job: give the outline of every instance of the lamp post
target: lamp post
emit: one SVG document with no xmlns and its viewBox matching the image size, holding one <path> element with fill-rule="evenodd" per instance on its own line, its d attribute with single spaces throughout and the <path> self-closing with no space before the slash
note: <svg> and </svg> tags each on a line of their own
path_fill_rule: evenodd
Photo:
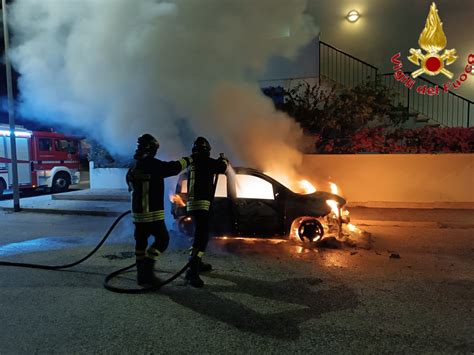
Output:
<svg viewBox="0 0 474 355">
<path fill-rule="evenodd" d="M 9 36 L 7 20 L 7 15 L 6 0 L 2 0 L 3 29 L 5 50 L 4 59 L 5 57 L 6 75 L 7 82 L 8 104 L 8 109 L 10 132 L 10 139 L 12 172 L 13 188 L 13 207 L 15 212 L 20 211 L 19 190 L 17 156 L 16 142 L 15 129 L 15 116 L 13 99 L 12 80 L 10 61 L 8 56 L 9 42 Z"/>
</svg>

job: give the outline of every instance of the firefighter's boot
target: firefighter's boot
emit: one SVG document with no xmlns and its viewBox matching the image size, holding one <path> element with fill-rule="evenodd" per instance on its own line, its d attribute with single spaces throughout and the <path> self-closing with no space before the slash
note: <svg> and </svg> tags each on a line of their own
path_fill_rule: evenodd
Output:
<svg viewBox="0 0 474 355">
<path fill-rule="evenodd" d="M 148 277 L 146 267 L 146 259 L 137 259 L 136 261 L 137 275 L 137 284 L 140 286 L 146 285 L 148 282 Z"/>
<path fill-rule="evenodd" d="M 211 269 L 213 269 L 211 264 L 203 262 L 201 258 L 200 260 L 200 262 L 199 269 L 200 267 L 200 272 L 208 272 L 213 270 Z"/>
<path fill-rule="evenodd" d="M 137 285 L 146 287 L 155 286 L 161 283 L 161 280 L 154 275 L 154 270 L 155 260 L 148 258 L 146 258 L 141 260 L 137 260 Z"/>
<path fill-rule="evenodd" d="M 203 252 L 199 252 L 199 250 L 194 247 L 191 247 L 190 250 L 190 256 L 191 258 L 194 254 L 195 255 L 199 258 L 199 272 L 207 272 L 212 270 L 213 269 L 211 264 L 203 262 L 202 260 L 202 256 L 205 254 Z"/>
<path fill-rule="evenodd" d="M 196 288 L 200 288 L 204 286 L 204 282 L 203 281 L 199 276 L 200 266 L 201 260 L 202 259 L 197 256 L 191 256 L 190 259 L 190 264 L 185 276 L 185 278 L 190 285 Z"/>
</svg>

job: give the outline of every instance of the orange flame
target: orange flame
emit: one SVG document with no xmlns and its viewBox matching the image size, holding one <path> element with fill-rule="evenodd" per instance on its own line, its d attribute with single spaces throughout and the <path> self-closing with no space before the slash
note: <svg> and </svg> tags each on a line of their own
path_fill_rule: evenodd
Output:
<svg viewBox="0 0 474 355">
<path fill-rule="evenodd" d="M 180 195 L 169 194 L 171 195 L 169 197 L 171 202 L 176 204 L 180 207 L 185 207 L 186 205 L 186 204 L 183 200 Z"/>
<path fill-rule="evenodd" d="M 357 231 L 358 229 L 356 226 L 350 223 L 348 223 L 347 226 L 350 231 L 353 232 Z"/>
<path fill-rule="evenodd" d="M 334 183 L 330 182 L 329 184 L 331 189 L 331 192 L 336 195 L 339 193 L 337 185 Z"/>
<path fill-rule="evenodd" d="M 307 180 L 303 180 L 305 179 L 298 181 L 298 186 L 304 194 L 309 194 L 313 193 L 317 191 L 313 184 L 312 184 Z"/>
<path fill-rule="evenodd" d="M 326 200 L 326 203 L 330 206 L 333 213 L 338 217 L 339 217 L 339 207 L 338 203 L 334 200 Z"/>
</svg>

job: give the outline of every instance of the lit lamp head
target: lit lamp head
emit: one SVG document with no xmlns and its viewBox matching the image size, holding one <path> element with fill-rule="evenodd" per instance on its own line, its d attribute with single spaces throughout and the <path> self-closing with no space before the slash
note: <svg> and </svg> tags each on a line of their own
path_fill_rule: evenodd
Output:
<svg viewBox="0 0 474 355">
<path fill-rule="evenodd" d="M 356 10 L 353 10 L 349 11 L 346 17 L 346 18 L 349 22 L 354 23 L 360 18 L 360 15 L 358 11 Z"/>
</svg>

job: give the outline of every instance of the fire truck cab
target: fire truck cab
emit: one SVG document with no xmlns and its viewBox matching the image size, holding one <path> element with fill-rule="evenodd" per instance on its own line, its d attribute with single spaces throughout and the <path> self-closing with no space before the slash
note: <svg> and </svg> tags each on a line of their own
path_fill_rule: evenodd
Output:
<svg viewBox="0 0 474 355">
<path fill-rule="evenodd" d="M 80 181 L 79 164 L 79 138 L 54 132 L 31 131 L 17 125 L 15 131 L 18 166 L 18 177 L 20 189 L 48 189 L 54 192 L 63 192 L 68 190 L 71 184 L 76 184 Z M 10 130 L 8 125 L 0 125 L 0 195 L 6 190 L 12 187 L 13 183 L 10 138 Z"/>
</svg>

